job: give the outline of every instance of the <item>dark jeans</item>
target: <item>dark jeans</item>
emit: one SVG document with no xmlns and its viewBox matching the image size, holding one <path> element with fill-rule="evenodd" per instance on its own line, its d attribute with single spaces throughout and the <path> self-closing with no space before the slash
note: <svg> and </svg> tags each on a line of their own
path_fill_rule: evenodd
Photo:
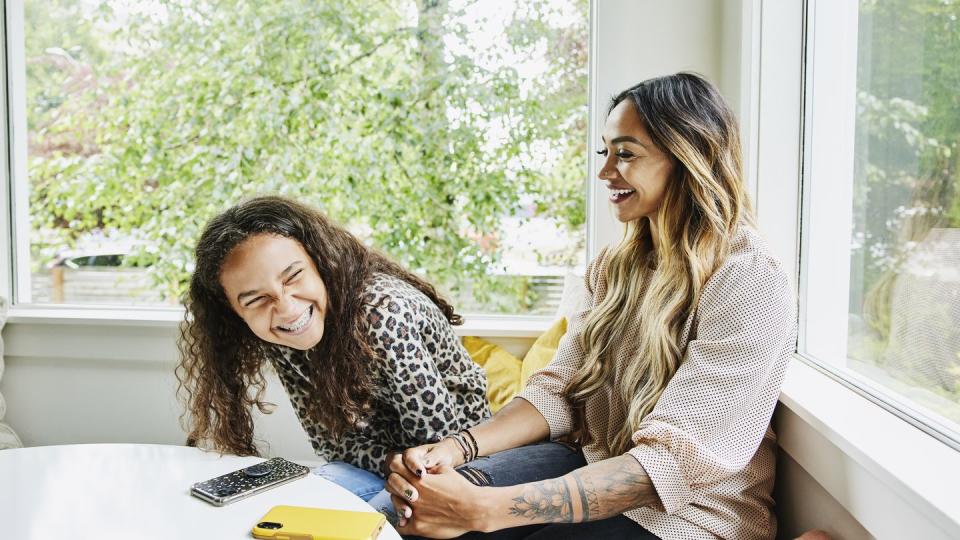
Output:
<svg viewBox="0 0 960 540">
<path fill-rule="evenodd" d="M 585 459 L 579 449 L 566 444 L 554 442 L 543 442 L 498 453 L 488 457 L 482 457 L 458 468 L 458 472 L 476 485 L 502 487 L 557 478 L 586 465 Z M 615 517 L 586 523 L 533 525 L 510 528 L 490 533 L 471 532 L 459 537 L 463 539 L 504 540 L 526 539 L 531 540 L 554 540 L 588 538 L 600 538 L 604 540 L 634 539 L 643 540 L 660 540 L 635 522 L 619 514 Z"/>
</svg>

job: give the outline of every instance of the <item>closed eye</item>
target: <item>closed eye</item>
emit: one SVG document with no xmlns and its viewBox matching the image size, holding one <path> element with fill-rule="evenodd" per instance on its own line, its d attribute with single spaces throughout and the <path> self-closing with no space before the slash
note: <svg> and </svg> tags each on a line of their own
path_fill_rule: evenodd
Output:
<svg viewBox="0 0 960 540">
<path fill-rule="evenodd" d="M 596 151 L 597 154 L 604 157 L 608 155 L 608 150 L 605 148 Z"/>
<path fill-rule="evenodd" d="M 261 295 L 252 299 L 244 304 L 244 307 L 250 307 L 257 303 L 265 297 Z"/>
<path fill-rule="evenodd" d="M 301 269 L 303 268 L 299 269 L 290 276 L 285 282 L 285 284 L 289 284 L 291 283 L 302 273 L 303 269 Z"/>
</svg>

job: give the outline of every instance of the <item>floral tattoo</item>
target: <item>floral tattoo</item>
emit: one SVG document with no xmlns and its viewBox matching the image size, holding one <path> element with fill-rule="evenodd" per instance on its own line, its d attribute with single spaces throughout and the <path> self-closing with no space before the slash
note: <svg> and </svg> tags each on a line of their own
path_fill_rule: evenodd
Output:
<svg viewBox="0 0 960 540">
<path fill-rule="evenodd" d="M 524 486 L 520 496 L 512 499 L 513 503 L 509 510 L 509 515 L 523 518 L 535 523 L 564 523 L 583 522 L 609 518 L 635 508 L 654 505 L 659 501 L 649 477 L 641 465 L 631 456 L 606 460 L 573 472 L 564 477 L 529 484 Z"/>
<path fill-rule="evenodd" d="M 569 523 L 573 521 L 571 494 L 566 482 L 561 479 L 557 479 L 534 483 L 524 489 L 521 496 L 513 499 L 514 504 L 509 509 L 511 515 L 526 518 L 536 522 L 556 522 Z"/>
</svg>

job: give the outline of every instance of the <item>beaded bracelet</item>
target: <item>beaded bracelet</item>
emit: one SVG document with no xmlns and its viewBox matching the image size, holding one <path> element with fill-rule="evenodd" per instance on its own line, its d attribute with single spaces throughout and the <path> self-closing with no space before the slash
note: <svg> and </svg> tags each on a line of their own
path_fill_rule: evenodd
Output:
<svg viewBox="0 0 960 540">
<path fill-rule="evenodd" d="M 471 449 L 468 444 L 460 433 L 455 434 L 451 434 L 445 437 L 445 439 L 452 439 L 456 442 L 460 449 L 463 455 L 464 463 L 471 461 L 470 455 Z"/>
<path fill-rule="evenodd" d="M 473 434 L 469 429 L 464 429 L 461 433 L 464 437 L 471 444 L 472 448 L 472 456 L 471 461 L 479 456 L 479 449 L 478 444 Z"/>
<path fill-rule="evenodd" d="M 467 454 L 465 458 L 467 462 L 473 461 L 476 457 L 471 446 L 462 433 L 458 433 L 458 438 L 466 448 Z"/>
</svg>

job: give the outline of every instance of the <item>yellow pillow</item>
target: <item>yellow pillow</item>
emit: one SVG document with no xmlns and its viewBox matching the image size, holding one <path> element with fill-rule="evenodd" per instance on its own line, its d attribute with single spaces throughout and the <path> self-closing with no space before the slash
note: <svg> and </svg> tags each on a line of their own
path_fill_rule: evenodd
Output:
<svg viewBox="0 0 960 540">
<path fill-rule="evenodd" d="M 545 333 L 538 337 L 525 356 L 522 363 L 519 388 L 522 389 L 526 384 L 528 379 L 534 372 L 538 371 L 550 363 L 556 354 L 560 340 L 566 332 L 567 328 L 567 323 L 565 318 L 561 318 L 548 329 Z"/>
<path fill-rule="evenodd" d="M 491 410 L 495 413 L 512 399 L 520 391 L 521 360 L 500 347 L 485 340 L 474 336 L 463 337 L 463 345 L 472 359 L 482 367 L 486 373 L 488 385 L 487 396 L 491 406 Z"/>
</svg>

